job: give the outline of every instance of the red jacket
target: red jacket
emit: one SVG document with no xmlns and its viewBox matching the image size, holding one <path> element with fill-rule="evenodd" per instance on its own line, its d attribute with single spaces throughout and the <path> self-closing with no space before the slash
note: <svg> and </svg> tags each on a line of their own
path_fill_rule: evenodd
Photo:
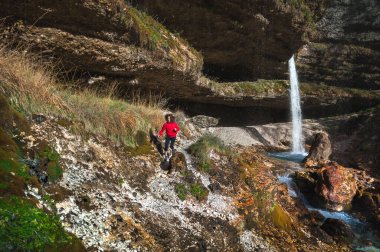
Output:
<svg viewBox="0 0 380 252">
<path fill-rule="evenodd" d="M 165 123 L 164 123 L 162 128 L 160 132 L 159 131 L 159 136 L 162 136 L 163 133 L 166 129 L 166 135 L 171 138 L 176 137 L 177 134 L 180 129 L 176 122 L 167 122 Z"/>
</svg>

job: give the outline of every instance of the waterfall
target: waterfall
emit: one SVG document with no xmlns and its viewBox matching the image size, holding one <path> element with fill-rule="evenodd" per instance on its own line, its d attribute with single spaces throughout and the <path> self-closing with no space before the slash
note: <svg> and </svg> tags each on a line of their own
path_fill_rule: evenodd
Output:
<svg viewBox="0 0 380 252">
<path fill-rule="evenodd" d="M 302 116 L 300 98 L 299 85 L 297 73 L 295 64 L 294 55 L 293 55 L 287 64 L 289 64 L 290 82 L 291 87 L 290 91 L 291 97 L 291 101 L 292 123 L 292 153 L 297 154 L 305 153 L 303 141 L 302 128 Z"/>
</svg>

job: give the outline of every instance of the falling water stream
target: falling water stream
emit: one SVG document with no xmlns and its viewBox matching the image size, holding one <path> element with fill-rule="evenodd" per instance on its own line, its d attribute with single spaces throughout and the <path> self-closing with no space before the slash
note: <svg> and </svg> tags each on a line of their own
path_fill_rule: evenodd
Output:
<svg viewBox="0 0 380 252">
<path fill-rule="evenodd" d="M 301 154 L 305 153 L 303 141 L 302 128 L 302 118 L 301 105 L 299 87 L 299 83 L 295 63 L 294 56 L 292 56 L 288 63 L 289 65 L 290 84 L 291 88 L 290 90 L 291 102 L 292 126 L 292 153 L 297 154 Z"/>
</svg>

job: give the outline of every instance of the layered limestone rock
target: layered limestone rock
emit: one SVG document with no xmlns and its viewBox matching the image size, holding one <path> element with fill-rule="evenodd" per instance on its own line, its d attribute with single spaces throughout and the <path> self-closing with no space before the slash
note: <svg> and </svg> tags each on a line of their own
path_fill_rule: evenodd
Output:
<svg viewBox="0 0 380 252">
<path fill-rule="evenodd" d="M 229 80 L 242 80 L 262 78 L 284 78 L 287 68 L 286 63 L 293 53 L 304 44 L 313 32 L 313 21 L 314 15 L 320 13 L 325 1 L 321 0 L 315 1 L 284 1 L 280 0 L 238 1 L 216 1 L 212 0 L 202 1 L 187 0 L 179 1 L 138 0 L 132 2 L 142 9 L 146 9 L 151 15 L 156 16 L 170 29 L 178 32 L 199 50 L 203 53 L 205 60 L 205 72 L 210 75 Z"/>
<path fill-rule="evenodd" d="M 356 1 L 352 0 L 347 1 L 333 0 L 330 4 L 321 20 L 317 23 L 318 37 L 298 52 L 297 64 L 300 78 L 310 81 L 321 82 L 331 85 L 346 86 L 369 89 L 380 89 L 380 31 L 380 23 L 378 14 L 380 11 L 380 2 L 375 0 Z"/>
<path fill-rule="evenodd" d="M 122 1 L 94 1 L 90 0 L 82 1 L 17 1 L 1 0 L 0 17 L 6 18 L 7 29 L 3 34 L 4 41 L 21 43 L 49 58 L 53 62 L 59 62 L 64 68 L 88 76 L 106 76 L 105 84 L 117 80 L 120 84 L 160 91 L 166 90 L 170 95 L 180 97 L 186 95 L 195 95 L 203 92 L 203 88 L 195 86 L 203 65 L 202 56 L 185 42 L 168 31 L 164 27 L 149 16 L 127 5 Z"/>
</svg>

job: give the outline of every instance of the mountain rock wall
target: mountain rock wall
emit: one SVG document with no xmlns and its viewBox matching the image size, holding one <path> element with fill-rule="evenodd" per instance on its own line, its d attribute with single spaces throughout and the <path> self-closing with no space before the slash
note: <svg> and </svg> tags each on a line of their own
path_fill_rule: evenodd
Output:
<svg viewBox="0 0 380 252">
<path fill-rule="evenodd" d="M 332 0 L 324 15 L 317 24 L 318 35 L 314 40 L 299 51 L 297 63 L 299 74 L 301 79 L 307 81 L 320 82 L 331 85 L 369 89 L 380 89 L 380 35 L 380 2 L 375 0 L 353 1 L 355 0 Z"/>
</svg>

